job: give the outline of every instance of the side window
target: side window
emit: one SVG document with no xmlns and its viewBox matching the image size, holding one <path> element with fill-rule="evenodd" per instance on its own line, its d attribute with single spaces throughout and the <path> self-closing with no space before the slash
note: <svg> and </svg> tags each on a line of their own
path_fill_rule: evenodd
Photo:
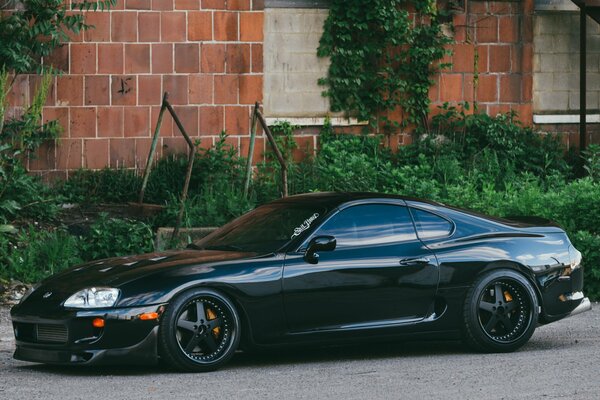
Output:
<svg viewBox="0 0 600 400">
<path fill-rule="evenodd" d="M 402 206 L 388 205 L 359 205 L 342 210 L 319 229 L 317 235 L 330 235 L 336 238 L 338 247 L 342 247 L 388 243 L 401 241 L 416 240 L 415 230 L 407 208 Z"/>
<path fill-rule="evenodd" d="M 449 221 L 434 214 L 421 210 L 412 208 L 411 211 L 413 215 L 419 238 L 424 239 L 447 236 L 452 232 L 453 226 Z"/>
</svg>

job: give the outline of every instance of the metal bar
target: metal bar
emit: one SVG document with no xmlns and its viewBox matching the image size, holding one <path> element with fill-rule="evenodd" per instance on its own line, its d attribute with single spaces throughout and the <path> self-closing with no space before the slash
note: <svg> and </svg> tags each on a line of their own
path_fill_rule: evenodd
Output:
<svg viewBox="0 0 600 400">
<path fill-rule="evenodd" d="M 254 152 L 256 135 L 257 125 L 257 113 L 259 108 L 259 104 L 260 103 L 256 102 L 252 115 L 251 122 L 251 133 L 248 154 L 247 160 L 245 181 L 244 188 L 244 197 L 247 198 L 251 179 L 252 171 L 253 154 Z"/>
<path fill-rule="evenodd" d="M 157 145 L 161 129 L 164 112 L 168 104 L 168 93 L 164 92 L 162 103 L 155 130 L 145 170 L 141 188 L 138 200 L 138 204 L 142 204 L 144 198 L 147 185 Z"/>
<path fill-rule="evenodd" d="M 256 113 L 257 117 L 268 139 L 272 149 L 276 156 L 281 167 L 282 188 L 283 192 L 282 197 L 288 197 L 288 187 L 287 170 L 287 166 L 282 154 L 279 149 L 275 140 L 263 116 L 257 108 Z"/>
<path fill-rule="evenodd" d="M 587 14 L 586 5 L 583 1 L 580 6 L 580 128 L 580 152 L 585 150 L 586 146 L 586 128 L 587 123 L 586 119 L 587 115 L 586 92 L 586 67 L 587 51 L 586 40 L 587 32 L 586 28 Z"/>
<path fill-rule="evenodd" d="M 185 202 L 187 198 L 195 156 L 195 147 L 192 141 L 174 110 L 170 104 L 166 101 L 166 106 L 174 120 L 181 133 L 184 137 L 189 147 L 188 160 L 188 166 L 184 186 L 182 191 L 180 207 L 174 230 L 171 237 L 171 243 L 173 243 L 178 235 L 185 207 Z"/>
</svg>

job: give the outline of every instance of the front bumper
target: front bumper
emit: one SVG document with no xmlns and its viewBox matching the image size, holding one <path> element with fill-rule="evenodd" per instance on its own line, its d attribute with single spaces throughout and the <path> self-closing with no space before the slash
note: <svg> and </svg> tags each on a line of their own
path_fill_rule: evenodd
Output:
<svg viewBox="0 0 600 400">
<path fill-rule="evenodd" d="M 33 315 L 16 305 L 11 312 L 16 342 L 15 359 L 34 362 L 53 364 L 95 365 L 119 363 L 123 364 L 150 365 L 157 363 L 157 338 L 159 321 L 165 305 L 154 305 L 141 307 L 93 310 L 62 310 L 49 316 Z M 104 328 L 95 328 L 91 322 L 96 318 L 101 318 L 105 321 Z M 158 319 L 146 320 L 140 319 L 141 314 L 158 313 Z"/>
</svg>

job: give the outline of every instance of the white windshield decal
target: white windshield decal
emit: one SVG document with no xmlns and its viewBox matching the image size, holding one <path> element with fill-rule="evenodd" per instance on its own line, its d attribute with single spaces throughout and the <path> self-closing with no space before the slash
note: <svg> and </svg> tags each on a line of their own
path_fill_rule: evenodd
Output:
<svg viewBox="0 0 600 400">
<path fill-rule="evenodd" d="M 294 229 L 294 232 L 290 239 L 292 239 L 300 235 L 301 233 L 310 228 L 311 224 L 319 217 L 319 213 L 314 213 L 312 216 L 307 219 L 299 226 Z"/>
</svg>

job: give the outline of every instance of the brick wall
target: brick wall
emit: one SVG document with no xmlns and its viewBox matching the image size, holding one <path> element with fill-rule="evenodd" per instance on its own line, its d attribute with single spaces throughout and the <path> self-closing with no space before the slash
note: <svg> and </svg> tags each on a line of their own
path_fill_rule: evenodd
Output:
<svg viewBox="0 0 600 400">
<path fill-rule="evenodd" d="M 466 0 L 466 11 L 453 16 L 455 29 L 454 36 L 456 43 L 452 48 L 454 54 L 449 60 L 453 65 L 451 69 L 441 74 L 429 95 L 435 106 L 447 102 L 455 103 L 465 101 L 478 103 L 480 111 L 494 115 L 500 112 L 516 111 L 523 123 L 530 125 L 532 121 L 532 81 L 533 35 L 533 12 L 534 0 L 526 0 L 517 2 L 505 1 L 482 1 Z"/>
<path fill-rule="evenodd" d="M 216 136 L 225 129 L 230 136 L 228 140 L 246 156 L 249 138 L 249 116 L 253 103 L 263 98 L 263 34 L 265 21 L 263 0 L 119 0 L 117 8 L 109 12 L 88 13 L 87 20 L 97 28 L 75 37 L 49 60 L 67 72 L 57 78 L 44 112 L 44 120 L 58 119 L 64 128 L 59 143 L 49 143 L 40 150 L 38 158 L 29 162 L 29 169 L 50 178 L 63 177 L 74 169 L 111 167 L 144 168 L 163 92 L 170 92 L 172 102 L 188 132 L 204 146 L 212 145 Z M 465 9 L 454 15 L 454 54 L 449 60 L 454 66 L 440 75 L 430 93 L 434 110 L 445 102 L 477 101 L 481 110 L 491 114 L 516 110 L 525 124 L 532 122 L 533 0 L 517 2 L 465 0 Z M 168 115 L 164 120 L 158 156 L 184 151 L 186 146 Z M 38 78 L 25 76 L 15 84 L 11 98 L 12 113 L 28 102 Z M 299 141 L 303 147 L 316 145 L 316 129 L 304 129 Z M 410 143 L 410 135 L 404 133 L 392 139 L 392 145 Z M 261 157 L 266 141 L 259 136 L 254 160 Z M 275 46 L 266 53 L 272 63 L 278 56 Z M 315 61 L 320 69 L 310 73 L 326 73 L 326 63 Z M 306 37 L 314 42 L 313 33 L 319 27 L 309 26 Z M 265 98 L 272 94 L 270 85 L 265 85 Z"/>
<path fill-rule="evenodd" d="M 232 145 L 245 147 L 249 133 L 249 114 L 254 101 L 262 101 L 263 41 L 263 0 L 119 0 L 117 6 L 109 12 L 89 12 L 86 16 L 87 23 L 95 25 L 94 29 L 73 37 L 71 42 L 47 60 L 63 69 L 65 74 L 56 78 L 44 112 L 44 120 L 59 119 L 63 131 L 58 144 L 50 143 L 41 148 L 38 158 L 29 162 L 30 171 L 42 171 L 50 177 L 64 177 L 67 172 L 81 167 L 95 169 L 106 167 L 144 167 L 164 91 L 170 92 L 170 100 L 189 134 L 204 146 L 210 146 L 221 131 L 227 129 Z M 157 156 L 183 151 L 185 144 L 170 116 L 165 114 Z M 11 98 L 12 113 L 19 112 L 19 107 L 28 102 L 37 80 L 35 76 L 24 76 L 15 84 Z"/>
</svg>

